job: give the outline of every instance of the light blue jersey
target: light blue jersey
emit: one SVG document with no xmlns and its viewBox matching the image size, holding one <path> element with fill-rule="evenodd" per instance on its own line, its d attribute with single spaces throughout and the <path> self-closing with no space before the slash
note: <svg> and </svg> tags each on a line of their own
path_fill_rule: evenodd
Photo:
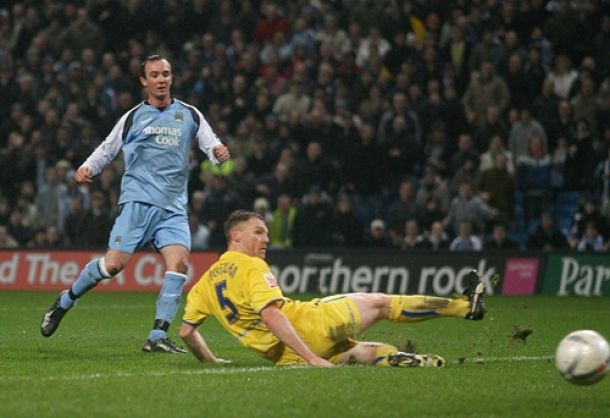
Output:
<svg viewBox="0 0 610 418">
<path fill-rule="evenodd" d="M 87 168 L 76 177 L 80 180 L 88 180 L 89 175 L 96 176 L 123 150 L 125 165 L 125 171 L 122 178 L 118 212 L 110 235 L 108 249 L 125 254 L 131 254 L 149 243 L 162 254 L 167 269 L 156 306 L 155 322 L 143 348 L 145 352 L 159 351 L 173 353 L 187 352 L 175 346 L 167 337 L 167 331 L 179 306 L 182 289 L 187 278 L 185 269 L 181 262 L 185 254 L 178 246 L 190 250 L 191 241 L 187 215 L 189 163 L 189 155 L 193 140 L 215 165 L 220 163 L 214 155 L 214 148 L 221 147 L 222 158 L 229 155 L 202 115 L 196 108 L 178 100 L 172 100 L 168 106 L 160 108 L 153 106 L 147 101 L 140 103 L 121 117 L 105 140 L 98 146 L 81 167 Z M 47 337 L 53 334 L 65 312 L 75 306 L 77 300 L 104 280 L 116 275 L 124 266 L 120 263 L 106 262 L 106 256 L 88 263 L 68 290 L 63 292 L 56 303 L 45 315 L 41 324 L 41 333 Z M 149 74 L 141 77 L 142 84 L 150 94 L 154 86 L 164 91 L 171 87 L 171 67 L 168 61 L 158 56 L 150 56 L 144 61 L 143 70 L 149 62 Z M 162 252 L 163 248 L 173 248 Z"/>
<path fill-rule="evenodd" d="M 197 139 L 199 147 L 213 163 L 219 164 L 212 151 L 214 147 L 221 144 L 202 114 L 194 107 L 175 99 L 169 106 L 159 109 L 144 101 L 123 115 L 106 138 L 82 165 L 92 169 L 92 175 L 98 175 L 105 166 L 113 160 L 122 148 L 125 162 L 125 172 L 122 178 L 119 204 L 130 202 L 142 202 L 154 205 L 172 212 L 186 213 L 187 202 L 188 160 L 192 140 Z"/>
</svg>

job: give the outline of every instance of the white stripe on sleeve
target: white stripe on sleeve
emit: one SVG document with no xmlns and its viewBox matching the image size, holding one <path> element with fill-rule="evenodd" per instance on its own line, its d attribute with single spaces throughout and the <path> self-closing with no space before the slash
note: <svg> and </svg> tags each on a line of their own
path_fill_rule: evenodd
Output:
<svg viewBox="0 0 610 418">
<path fill-rule="evenodd" d="M 122 132 L 127 118 L 131 111 L 127 112 L 121 117 L 105 140 L 96 148 L 83 164 L 83 166 L 89 167 L 92 172 L 92 176 L 99 174 L 116 156 L 120 150 L 123 144 L 122 139 Z"/>
<path fill-rule="evenodd" d="M 200 111 L 196 108 L 192 107 L 200 118 L 199 128 L 196 134 L 198 141 L 199 147 L 208 157 L 215 165 L 219 165 L 220 163 L 213 153 L 213 148 L 217 146 L 222 144 Z"/>
</svg>

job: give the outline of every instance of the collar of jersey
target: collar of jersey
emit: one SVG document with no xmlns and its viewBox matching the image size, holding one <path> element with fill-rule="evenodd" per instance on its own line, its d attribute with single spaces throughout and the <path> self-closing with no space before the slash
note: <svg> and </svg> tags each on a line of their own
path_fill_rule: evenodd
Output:
<svg viewBox="0 0 610 418">
<path fill-rule="evenodd" d="M 163 107 L 156 107 L 150 104 L 150 102 L 146 99 L 144 102 L 145 104 L 149 106 L 154 107 L 161 112 L 162 112 L 166 109 L 172 106 L 175 102 L 175 101 L 172 97 L 170 105 Z"/>
</svg>

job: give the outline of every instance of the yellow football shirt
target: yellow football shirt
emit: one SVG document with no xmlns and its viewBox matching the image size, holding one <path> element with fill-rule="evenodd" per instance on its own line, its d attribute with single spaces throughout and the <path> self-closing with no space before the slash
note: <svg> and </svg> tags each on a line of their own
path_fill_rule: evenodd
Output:
<svg viewBox="0 0 610 418">
<path fill-rule="evenodd" d="M 275 278 L 264 260 L 234 251 L 228 251 L 219 258 L 192 288 L 188 295 L 183 321 L 193 325 L 199 325 L 209 316 L 214 316 L 228 332 L 237 338 L 242 345 L 251 349 L 273 362 L 284 364 L 304 363 L 303 359 L 279 341 L 262 321 L 259 313 L 271 303 L 276 303 L 292 324 L 298 334 L 315 353 L 325 358 L 329 358 L 349 348 L 352 344 L 349 339 L 359 333 L 360 325 L 360 315 L 354 302 L 342 295 L 307 301 L 294 301 L 284 296 Z"/>
<path fill-rule="evenodd" d="M 273 335 L 262 321 L 259 314 L 263 309 L 271 303 L 278 303 L 281 307 L 285 299 L 265 260 L 234 251 L 228 251 L 219 258 L 192 288 L 188 295 L 183 321 L 195 325 L 200 324 L 210 315 L 215 316 L 225 329 L 239 340 L 241 344 L 252 349 L 273 360 L 276 355 L 274 349 L 280 341 Z"/>
</svg>

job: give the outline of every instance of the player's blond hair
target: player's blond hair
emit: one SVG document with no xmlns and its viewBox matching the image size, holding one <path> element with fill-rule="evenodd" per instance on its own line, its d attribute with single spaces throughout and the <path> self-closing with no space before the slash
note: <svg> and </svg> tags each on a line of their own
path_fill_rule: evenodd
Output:
<svg viewBox="0 0 610 418">
<path fill-rule="evenodd" d="M 227 242 L 230 242 L 230 231 L 235 227 L 241 223 L 246 222 L 252 218 L 257 218 L 264 222 L 264 218 L 259 214 L 255 212 L 243 209 L 239 209 L 232 212 L 226 220 L 224 229 Z"/>
</svg>

